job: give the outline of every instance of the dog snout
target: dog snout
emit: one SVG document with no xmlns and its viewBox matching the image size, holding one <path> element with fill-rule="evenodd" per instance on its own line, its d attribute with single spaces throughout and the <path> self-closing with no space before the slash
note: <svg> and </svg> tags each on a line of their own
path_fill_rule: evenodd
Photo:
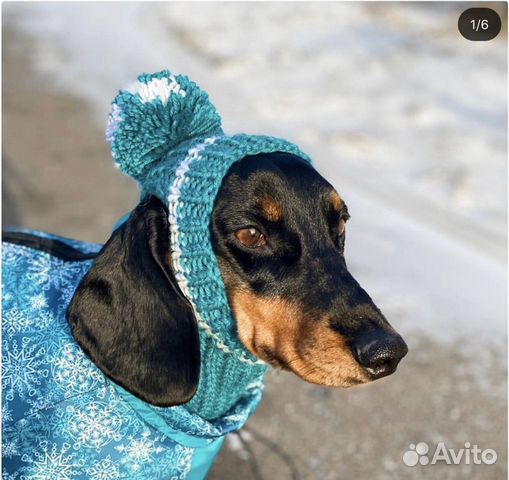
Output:
<svg viewBox="0 0 509 480">
<path fill-rule="evenodd" d="M 402 338 L 399 334 L 391 333 L 381 330 L 374 330 L 361 335 L 352 347 L 353 354 L 360 365 L 375 379 L 383 377 L 392 374 L 400 361 L 408 353 L 408 347 Z"/>
</svg>

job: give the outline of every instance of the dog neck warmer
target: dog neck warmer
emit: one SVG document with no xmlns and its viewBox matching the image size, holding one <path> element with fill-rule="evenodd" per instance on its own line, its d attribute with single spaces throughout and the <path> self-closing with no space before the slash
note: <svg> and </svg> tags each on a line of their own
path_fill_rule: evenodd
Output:
<svg viewBox="0 0 509 480">
<path fill-rule="evenodd" d="M 292 144 L 284 140 L 271 137 L 240 134 L 231 136 L 225 135 L 221 127 L 221 119 L 205 92 L 185 76 L 172 74 L 166 70 L 158 73 L 141 75 L 129 89 L 120 91 L 112 104 L 106 134 L 115 161 L 120 170 L 139 182 L 142 199 L 154 194 L 168 206 L 169 214 L 172 268 L 181 290 L 193 306 L 200 333 L 201 367 L 199 386 L 196 394 L 186 407 L 206 419 L 218 418 L 231 408 L 251 384 L 260 382 L 266 370 L 266 365 L 246 350 L 239 340 L 219 269 L 211 244 L 209 227 L 215 199 L 223 179 L 232 164 L 248 155 L 276 152 L 292 153 L 310 162 L 309 157 Z"/>
<path fill-rule="evenodd" d="M 262 392 L 261 382 L 250 384 L 227 414 L 209 422 L 184 406 L 164 408 L 152 406 L 128 393 L 104 375 L 83 351 L 72 336 L 66 317 L 67 308 L 79 283 L 91 267 L 95 256 L 103 246 L 63 238 L 40 232 L 5 232 L 2 244 L 2 479 L 157 480 L 180 479 L 203 480 L 228 433 L 240 429 L 259 403 Z"/>
<path fill-rule="evenodd" d="M 262 380 L 266 367 L 247 351 L 239 341 L 209 236 L 209 224 L 215 198 L 228 167 L 247 155 L 279 151 L 292 153 L 308 159 L 296 146 L 279 139 L 243 135 L 225 136 L 221 129 L 219 116 L 204 92 L 186 78 L 165 71 L 154 75 L 142 75 L 131 91 L 121 91 L 113 103 L 107 132 L 115 159 L 121 170 L 140 182 L 143 198 L 154 194 L 168 205 L 173 269 L 181 289 L 193 306 L 200 331 L 201 365 L 200 381 L 196 395 L 186 405 L 164 408 L 150 405 L 126 391 L 103 374 L 72 337 L 65 313 L 78 285 L 89 270 L 101 246 L 58 237 L 39 232 L 20 232 L 4 235 L 2 256 L 2 478 L 45 478 L 162 480 L 167 478 L 203 480 L 227 433 L 241 428 L 258 405 L 262 394 Z"/>
</svg>

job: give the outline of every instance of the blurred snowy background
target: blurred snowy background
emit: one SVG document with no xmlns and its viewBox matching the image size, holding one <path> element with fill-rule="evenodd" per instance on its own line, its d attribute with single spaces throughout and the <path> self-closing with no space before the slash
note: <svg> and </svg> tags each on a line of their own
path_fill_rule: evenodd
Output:
<svg viewBox="0 0 509 480">
<path fill-rule="evenodd" d="M 350 269 L 409 343 L 410 352 L 395 375 L 364 388 L 342 391 L 310 386 L 287 374 L 269 374 L 264 402 L 247 426 L 268 436 L 293 457 L 301 479 L 386 478 L 506 478 L 507 146 L 507 5 L 490 3 L 502 18 L 502 32 L 490 42 L 469 42 L 457 32 L 457 18 L 471 3 L 3 3 L 3 225 L 20 225 L 91 241 L 105 242 L 116 219 L 136 204 L 137 194 L 134 185 L 114 170 L 103 135 L 109 104 L 118 89 L 130 83 L 140 73 L 166 68 L 189 76 L 207 91 L 224 119 L 226 133 L 264 133 L 293 140 L 314 158 L 318 169 L 346 199 L 351 213 L 346 251 Z M 255 457 L 264 478 L 290 479 L 288 465 L 266 445 L 250 435 L 251 455 L 235 438 L 227 444 L 211 474 L 212 479 L 254 478 L 248 462 Z M 467 442 L 498 451 L 499 459 L 492 467 L 476 465 L 405 467 L 400 459 L 410 444 L 422 441 L 460 449 Z"/>
</svg>

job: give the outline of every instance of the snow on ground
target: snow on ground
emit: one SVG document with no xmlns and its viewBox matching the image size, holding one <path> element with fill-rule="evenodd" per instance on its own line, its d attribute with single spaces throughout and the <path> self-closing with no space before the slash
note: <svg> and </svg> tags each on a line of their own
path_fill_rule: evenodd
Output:
<svg viewBox="0 0 509 480">
<path fill-rule="evenodd" d="M 54 86 L 84 96 L 95 108 L 98 121 L 105 124 L 109 103 L 119 87 L 127 85 L 138 73 L 166 68 L 187 74 L 208 91 L 225 120 L 225 131 L 273 134 L 294 140 L 315 159 L 317 167 L 345 197 L 353 217 L 348 229 L 347 257 L 354 273 L 396 327 L 404 333 L 418 330 L 440 339 L 476 338 L 505 344 L 506 335 L 507 95 L 507 67 L 506 32 L 491 42 L 469 42 L 458 34 L 456 23 L 466 4 L 412 3 L 179 3 L 157 4 L 121 3 L 21 3 L 4 5 L 4 15 L 37 39 L 32 61 Z"/>
</svg>

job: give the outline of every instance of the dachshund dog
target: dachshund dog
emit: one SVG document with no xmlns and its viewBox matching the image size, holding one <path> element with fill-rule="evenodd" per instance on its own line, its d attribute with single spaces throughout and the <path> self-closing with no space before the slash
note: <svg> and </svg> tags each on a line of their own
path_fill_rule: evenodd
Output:
<svg viewBox="0 0 509 480">
<path fill-rule="evenodd" d="M 14 297 L 29 298 L 37 319 L 28 321 L 18 337 L 11 335 L 17 328 L 4 316 L 4 407 L 18 415 L 3 431 L 12 455 L 4 459 L 4 473 L 35 475 L 44 459 L 57 458 L 77 478 L 93 478 L 93 472 L 108 471 L 112 478 L 204 478 L 213 460 L 198 460 L 200 447 L 214 459 L 227 432 L 240 428 L 247 418 L 235 411 L 218 426 L 193 416 L 182 407 L 160 408 L 185 404 L 195 396 L 200 380 L 200 336 L 193 306 L 182 292 L 172 267 L 169 210 L 155 195 L 144 199 L 101 249 L 79 249 L 73 242 L 22 234 L 4 235 L 4 315 Z M 342 197 L 309 163 L 292 154 L 277 152 L 245 157 L 231 165 L 216 197 L 209 227 L 211 242 L 235 322 L 229 328 L 247 350 L 262 362 L 292 372 L 311 383 L 336 387 L 350 387 L 392 374 L 408 348 L 348 270 L 344 255 L 348 209 Z M 20 375 L 32 382 L 26 389 L 9 367 L 17 368 L 22 346 L 27 348 L 28 357 L 41 354 L 27 366 L 33 370 Z M 68 268 L 70 273 L 42 289 L 29 270 L 38 266 L 45 282 L 52 268 Z M 42 310 L 55 298 L 61 305 L 43 319 L 57 318 L 44 332 Z M 29 332 L 33 330 L 45 347 L 30 346 Z M 30 252 L 42 251 L 49 256 L 30 259 Z M 65 279 L 69 285 L 65 294 L 59 291 Z M 185 428 L 175 420 L 177 414 L 184 417 Z M 190 437 L 191 426 L 199 429 L 195 437 Z M 22 407 L 14 405 L 18 393 Z"/>
<path fill-rule="evenodd" d="M 349 216 L 346 204 L 330 184 L 305 162 L 289 153 L 258 154 L 255 162 L 249 156 L 233 165 L 224 180 L 216 200 L 210 227 L 212 242 L 242 343 L 251 353 L 275 367 L 291 371 L 307 381 L 322 385 L 347 387 L 367 382 L 393 373 L 407 351 L 406 344 L 390 325 L 368 295 L 347 270 L 344 254 L 347 221 Z M 125 227 L 116 232 L 105 246 L 77 291 L 69 309 L 69 320 L 75 338 L 99 368 L 115 381 L 151 404 L 163 406 L 185 403 L 193 397 L 199 381 L 200 359 L 197 329 L 191 306 L 181 293 L 169 265 L 168 214 L 163 204 L 155 197 L 138 207 Z M 134 333 L 145 341 L 138 348 L 129 350 Z M 164 333 L 163 328 L 172 332 L 171 337 Z"/>
</svg>

